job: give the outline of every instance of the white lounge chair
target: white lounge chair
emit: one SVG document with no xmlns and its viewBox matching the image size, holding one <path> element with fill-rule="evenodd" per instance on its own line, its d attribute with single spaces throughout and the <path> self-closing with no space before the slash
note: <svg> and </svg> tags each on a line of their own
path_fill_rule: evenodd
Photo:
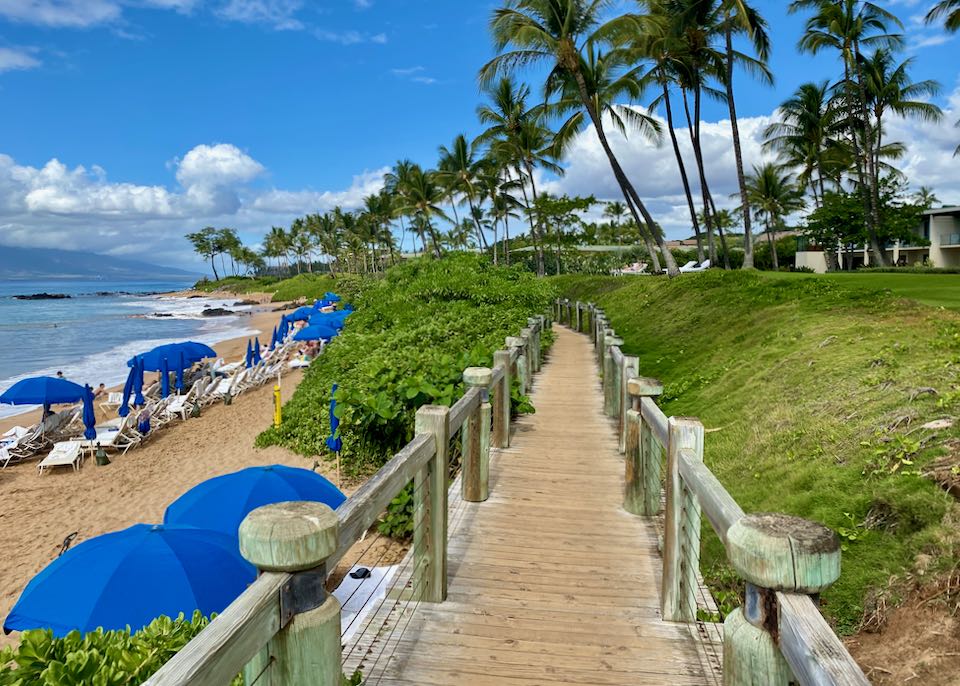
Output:
<svg viewBox="0 0 960 686">
<path fill-rule="evenodd" d="M 79 444 L 82 450 L 93 452 L 99 447 L 108 450 L 118 450 L 125 454 L 128 450 L 141 442 L 144 438 L 136 429 L 136 423 L 139 412 L 132 412 L 123 418 L 119 426 L 96 426 L 97 436 L 92 439 L 77 439 L 71 442 Z"/>
<path fill-rule="evenodd" d="M 710 268 L 711 264 L 710 259 L 706 260 L 698 266 L 693 267 L 686 270 L 687 273 L 691 273 L 700 272 L 704 271 Z"/>
<path fill-rule="evenodd" d="M 201 378 L 194 382 L 187 394 L 170 396 L 167 403 L 162 412 L 156 412 L 157 416 L 179 416 L 182 420 L 186 420 L 194 405 L 202 395 L 207 385 L 205 378 Z"/>
<path fill-rule="evenodd" d="M 83 459 L 83 451 L 80 442 L 76 441 L 67 441 L 54 444 L 50 452 L 38 465 L 38 473 L 42 474 L 44 470 L 57 466 L 72 466 L 75 471 L 79 469 Z"/>
<path fill-rule="evenodd" d="M 41 422 L 31 428 L 19 438 L 7 443 L 3 446 L 8 454 L 3 464 L 4 468 L 9 464 L 14 464 L 31 459 L 51 444 L 44 434 L 44 424 Z"/>
<path fill-rule="evenodd" d="M 106 400 L 98 405 L 105 412 L 109 412 L 118 408 L 122 404 L 123 398 L 123 392 L 109 392 Z"/>
</svg>

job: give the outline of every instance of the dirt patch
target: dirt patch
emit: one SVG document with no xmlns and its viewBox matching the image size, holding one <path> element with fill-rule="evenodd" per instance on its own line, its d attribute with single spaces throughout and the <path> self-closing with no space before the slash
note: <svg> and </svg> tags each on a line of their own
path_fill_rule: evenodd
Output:
<svg viewBox="0 0 960 686">
<path fill-rule="evenodd" d="M 899 607 L 887 613 L 882 599 L 876 603 L 876 608 L 867 619 L 867 629 L 847 641 L 847 646 L 872 683 L 878 686 L 913 684 L 928 686 L 956 686 L 960 685 L 960 580 L 959 569 L 913 591 Z"/>
<path fill-rule="evenodd" d="M 949 450 L 948 454 L 936 459 L 925 467 L 923 471 L 923 476 L 934 481 L 955 498 L 960 501 L 960 440 L 953 439 L 945 443 L 945 447 Z"/>
</svg>

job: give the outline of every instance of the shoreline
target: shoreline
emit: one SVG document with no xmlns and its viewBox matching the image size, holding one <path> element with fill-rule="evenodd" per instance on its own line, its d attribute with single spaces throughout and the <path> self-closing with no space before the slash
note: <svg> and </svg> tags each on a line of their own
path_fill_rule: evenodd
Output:
<svg viewBox="0 0 960 686">
<path fill-rule="evenodd" d="M 263 334 L 269 336 L 274 325 L 279 321 L 280 313 L 272 311 L 284 303 L 263 303 L 253 307 L 248 316 L 241 317 L 250 325 L 246 328 L 260 332 L 237 337 L 226 338 L 210 345 L 227 363 L 234 359 L 242 358 L 246 351 L 246 342 L 249 337 L 259 335 L 263 344 Z M 0 434 L 15 426 L 32 426 L 40 420 L 41 410 L 35 409 L 0 418 Z M 95 404 L 98 422 L 112 418 L 112 413 L 104 412 L 99 405 L 104 400 L 96 399 Z M 123 383 L 106 387 L 109 392 L 123 391 Z M 194 291 L 182 291 L 178 292 L 159 294 L 170 297 L 181 297 L 179 293 L 189 293 Z M 91 384 L 94 388 L 101 382 L 90 379 Z M 201 294 L 206 298 L 211 294 Z M 269 346 L 269 339 L 265 342 Z"/>
</svg>

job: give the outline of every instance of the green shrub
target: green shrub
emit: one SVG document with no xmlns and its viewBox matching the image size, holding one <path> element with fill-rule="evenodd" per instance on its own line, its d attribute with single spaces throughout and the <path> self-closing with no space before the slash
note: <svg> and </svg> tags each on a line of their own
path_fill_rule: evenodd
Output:
<svg viewBox="0 0 960 686">
<path fill-rule="evenodd" d="M 274 276 L 254 277 L 230 276 L 217 280 L 202 279 L 194 285 L 194 290 L 206 292 L 211 292 L 221 289 L 233 293 L 239 294 L 257 292 L 271 292 L 281 280 Z"/>
<path fill-rule="evenodd" d="M 353 274 L 343 274 L 335 278 L 331 276 L 311 273 L 304 273 L 282 281 L 276 286 L 272 300 L 276 302 L 291 301 L 303 298 L 310 302 L 323 297 L 326 292 L 334 292 L 341 296 L 347 302 L 353 301 L 363 289 L 364 285 L 369 282 L 372 278 Z"/>
<path fill-rule="evenodd" d="M 383 279 L 362 281 L 352 299 L 357 309 L 343 332 L 310 367 L 292 399 L 284 407 L 282 425 L 259 436 L 258 445 L 281 444 L 307 455 L 326 454 L 325 440 L 329 435 L 328 407 L 332 384 L 337 383 L 339 430 L 343 441 L 342 466 L 346 474 L 361 475 L 376 469 L 412 438 L 416 407 L 425 404 L 451 405 L 463 392 L 462 369 L 471 366 L 491 366 L 494 351 L 503 347 L 505 336 L 516 335 L 532 315 L 548 311 L 554 292 L 552 285 L 519 267 L 495 267 L 480 256 L 461 254 L 438 260 L 421 258 L 390 269 Z M 514 397 L 514 410 L 527 400 Z M 344 292 L 342 276 L 336 283 Z"/>
<path fill-rule="evenodd" d="M 197 611 L 191 619 L 160 617 L 139 631 L 131 634 L 129 630 L 104 631 L 98 630 L 82 635 L 77 630 L 62 638 L 54 638 L 50 630 L 35 630 L 23 632 L 18 648 L 4 648 L 0 653 L 0 685 L 5 686 L 122 686 L 140 684 L 155 672 L 210 622 Z M 242 686 L 242 678 L 238 677 L 232 681 L 233 686 Z"/>
</svg>

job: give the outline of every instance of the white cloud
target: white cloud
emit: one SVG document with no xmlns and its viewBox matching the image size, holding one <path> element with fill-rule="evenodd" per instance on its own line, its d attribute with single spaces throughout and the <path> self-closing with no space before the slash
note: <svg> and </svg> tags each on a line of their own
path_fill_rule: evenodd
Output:
<svg viewBox="0 0 960 686">
<path fill-rule="evenodd" d="M 960 130 L 954 126 L 960 116 L 960 87 L 949 98 L 943 121 L 937 124 L 891 117 L 885 125 L 885 140 L 906 142 L 908 154 L 897 163 L 914 189 L 922 185 L 932 187 L 942 201 L 960 204 L 960 176 L 956 171 L 960 162 L 952 155 L 960 140 Z M 664 143 L 659 147 L 636 134 L 626 139 L 608 127 L 607 132 L 612 147 L 627 175 L 654 216 L 672 238 L 685 237 L 691 233 L 689 214 L 672 147 L 666 133 Z M 540 184 L 548 193 L 593 196 L 603 200 L 622 199 L 621 194 L 596 135 L 590 129 L 577 136 L 566 155 L 567 175 L 558 179 L 541 179 Z M 729 120 L 702 123 L 701 136 L 707 179 L 717 206 L 732 208 L 738 203 L 729 196 L 738 192 Z M 775 117 L 771 115 L 739 119 L 745 169 L 773 158 L 762 149 L 763 130 Z M 699 198 L 699 187 L 688 130 L 682 127 L 677 133 L 695 198 Z"/>
<path fill-rule="evenodd" d="M 334 31 L 323 29 L 315 29 L 312 34 L 319 40 L 338 43 L 346 46 L 364 43 L 383 44 L 387 43 L 388 39 L 385 33 L 370 34 L 354 30 L 340 31 Z"/>
<path fill-rule="evenodd" d="M 351 210 L 361 206 L 365 196 L 379 191 L 386 168 L 358 174 L 346 189 L 325 191 L 273 189 L 265 190 L 249 185 L 266 171 L 260 163 L 234 145 L 222 144 L 198 145 L 167 166 L 171 171 L 171 185 L 146 185 L 110 180 L 106 171 L 97 165 L 69 167 L 55 158 L 39 167 L 18 164 L 12 157 L 0 153 L 0 242 L 11 245 L 91 250 L 108 254 L 124 254 L 155 262 L 198 266 L 182 234 L 205 225 L 236 227 L 249 245 L 256 244 L 271 225 L 287 225 L 296 216 L 340 206 Z"/>
<path fill-rule="evenodd" d="M 34 56 L 31 51 L 23 50 L 25 49 L 0 47 L 0 73 L 16 70 L 26 70 L 35 68 L 41 66 L 41 61 Z"/>
<path fill-rule="evenodd" d="M 373 4 L 372 0 L 354 0 L 354 5 L 359 9 L 366 9 L 371 8 Z"/>
<path fill-rule="evenodd" d="M 120 17 L 121 9 L 118 3 L 113 0 L 0 0 L 0 16 L 14 21 L 56 27 L 68 27 L 81 28 L 112 21 Z"/>
<path fill-rule="evenodd" d="M 299 30 L 305 26 L 294 16 L 302 8 L 303 4 L 302 0 L 228 0 L 218 11 L 218 14 L 226 19 L 248 23 L 256 23 L 261 22 L 270 24 L 279 30 Z"/>
</svg>

